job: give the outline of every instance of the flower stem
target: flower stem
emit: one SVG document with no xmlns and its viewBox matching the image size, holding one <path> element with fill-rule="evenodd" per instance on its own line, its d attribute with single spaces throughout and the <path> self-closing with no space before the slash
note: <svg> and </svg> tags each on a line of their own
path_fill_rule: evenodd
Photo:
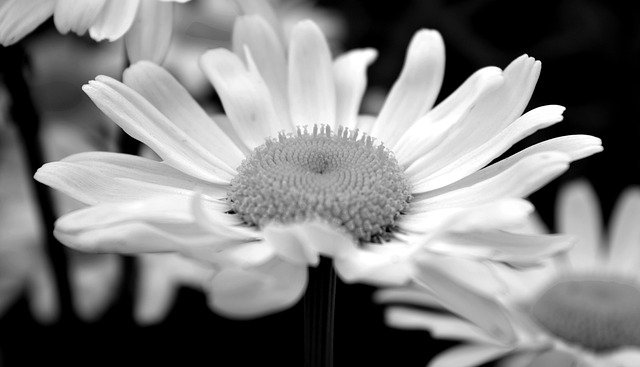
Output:
<svg viewBox="0 0 640 367">
<path fill-rule="evenodd" d="M 336 288 L 336 277 L 331 260 L 326 258 L 321 258 L 320 264 L 315 268 L 311 268 L 309 272 L 309 281 L 306 293 L 303 300 L 304 308 L 304 343 L 305 367 L 333 367 L 333 359 L 334 323 Z"/>
<path fill-rule="evenodd" d="M 19 44 L 10 47 L 0 48 L 1 71 L 3 80 L 11 99 L 10 112 L 11 117 L 17 128 L 24 145 L 30 171 L 33 173 L 46 162 L 42 147 L 39 140 L 40 124 L 40 118 L 25 75 L 28 58 L 23 48 Z M 53 235 L 54 225 L 56 215 L 50 190 L 44 185 L 38 183 L 34 180 L 30 180 L 33 184 L 40 216 L 44 225 L 46 242 L 46 251 L 52 264 L 59 298 L 60 316 L 61 322 L 75 319 L 72 304 L 71 289 L 67 270 L 68 262 L 64 248 Z"/>
</svg>

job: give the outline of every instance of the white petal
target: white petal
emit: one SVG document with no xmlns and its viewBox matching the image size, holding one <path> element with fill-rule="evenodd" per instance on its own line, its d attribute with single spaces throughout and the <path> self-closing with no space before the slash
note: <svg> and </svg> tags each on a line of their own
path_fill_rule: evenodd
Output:
<svg viewBox="0 0 640 367">
<path fill-rule="evenodd" d="M 566 154 L 558 152 L 543 152 L 529 155 L 498 173 L 481 181 L 473 183 L 469 186 L 442 193 L 427 193 L 431 196 L 421 202 L 423 208 L 445 207 L 459 205 L 477 205 L 502 198 L 515 197 L 525 197 L 561 174 L 567 170 L 571 157 Z M 414 192 L 422 192 L 421 186 L 414 186 Z"/>
<path fill-rule="evenodd" d="M 566 351 L 556 349 L 552 349 L 552 350 L 540 353 L 527 367 L 546 367 L 550 366 L 559 367 L 568 367 L 583 366 L 580 360 L 574 355 Z M 584 364 L 585 367 L 589 364 Z"/>
<path fill-rule="evenodd" d="M 483 365 L 501 357 L 511 352 L 512 348 L 499 347 L 482 344 L 470 344 L 451 348 L 435 357 L 428 365 L 428 367 L 471 367 Z"/>
<path fill-rule="evenodd" d="M 170 194 L 190 196 L 196 190 L 215 197 L 224 197 L 226 189 L 186 175 L 163 163 L 140 157 L 116 153 L 100 152 L 89 152 L 70 156 L 63 160 L 58 162 L 47 163 L 36 172 L 35 179 L 60 191 L 86 204 L 95 204 L 107 202 L 124 202 L 152 197 L 164 194 Z"/>
<path fill-rule="evenodd" d="M 273 7 L 268 1 L 258 0 L 234 0 L 239 6 L 242 14 L 247 15 L 255 15 L 259 16 L 265 20 L 275 32 L 283 43 L 284 37 L 281 23 Z"/>
<path fill-rule="evenodd" d="M 537 108 L 526 113 L 486 142 L 475 149 L 462 156 L 457 157 L 439 169 L 433 169 L 433 161 L 419 159 L 406 170 L 407 175 L 420 183 L 423 190 L 431 190 L 443 187 L 475 172 L 506 151 L 516 143 L 539 129 L 547 127 L 562 120 L 562 113 L 565 108 L 561 106 L 550 105 Z"/>
<path fill-rule="evenodd" d="M 101 11 L 104 5 L 107 0 L 85 0 L 81 1 L 73 0 L 57 0 L 54 12 L 54 23 L 59 32 L 65 34 L 71 30 L 79 35 L 83 35 L 94 22 Z"/>
<path fill-rule="evenodd" d="M 35 29 L 49 17 L 53 14 L 55 5 L 55 0 L 5 0 L 0 6 L 0 43 L 4 46 L 10 46 L 24 37 Z"/>
<path fill-rule="evenodd" d="M 432 291 L 442 305 L 449 310 L 465 318 L 479 327 L 497 340 L 505 344 L 514 343 L 516 335 L 512 324 L 503 306 L 497 302 L 454 280 L 442 270 L 436 267 L 437 264 L 423 263 L 419 265 L 417 280 Z"/>
<path fill-rule="evenodd" d="M 154 0 L 140 0 L 139 8 L 134 21 L 131 27 L 125 37 L 125 46 L 130 64 L 142 60 L 148 60 L 161 65 L 168 51 L 171 42 L 173 23 L 173 3 Z"/>
<path fill-rule="evenodd" d="M 490 165 L 470 175 L 465 178 L 443 188 L 430 192 L 427 196 L 436 196 L 442 193 L 468 187 L 496 176 L 510 169 L 524 159 L 536 155 L 547 152 L 561 152 L 569 156 L 571 161 L 583 158 L 602 151 L 601 139 L 586 135 L 570 135 L 552 139 L 536 144 L 521 151 L 500 161 Z"/>
<path fill-rule="evenodd" d="M 133 23 L 138 9 L 140 0 L 107 0 L 101 12 L 98 16 L 94 24 L 90 29 L 90 35 L 94 40 L 99 41 L 106 39 L 112 41 L 119 39 L 129 30 Z"/>
<path fill-rule="evenodd" d="M 470 153 L 487 142 L 520 116 L 533 91 L 540 71 L 540 63 L 532 58 L 522 56 L 510 64 L 503 73 L 503 83 L 497 88 L 486 94 L 476 102 L 474 108 L 467 114 L 448 132 L 437 146 L 419 159 L 429 162 L 432 170 L 443 168 L 456 159 Z"/>
<path fill-rule="evenodd" d="M 300 238 L 299 233 L 296 233 L 296 227 L 281 225 L 271 225 L 264 228 L 263 233 L 266 242 L 270 243 L 274 248 L 279 256 L 292 263 L 303 266 L 309 265 L 316 266 L 319 262 L 319 252 L 308 243 L 304 238 Z"/>
<path fill-rule="evenodd" d="M 188 174 L 213 183 L 228 183 L 235 173 L 234 169 L 200 145 L 183 130 L 173 123 L 148 101 L 129 87 L 111 78 L 100 76 L 94 81 L 90 81 L 83 89 L 100 109 L 129 134 L 147 145 L 170 165 Z"/>
<path fill-rule="evenodd" d="M 157 324 L 163 320 L 172 308 L 179 287 L 186 286 L 199 290 L 203 290 L 206 283 L 214 274 L 213 268 L 175 254 L 146 254 L 138 257 L 138 273 L 137 290 L 135 296 L 135 303 L 134 316 L 137 323 L 141 325 Z"/>
<path fill-rule="evenodd" d="M 281 123 L 281 128 L 289 131 L 293 129 L 293 125 L 290 120 L 287 87 L 287 64 L 285 47 L 279 38 L 276 32 L 263 17 L 256 15 L 238 16 L 234 25 L 232 40 L 234 53 L 239 57 L 244 59 L 245 63 L 250 62 L 246 58 L 245 47 L 249 49 L 258 70 L 269 90 L 279 119 Z"/>
<path fill-rule="evenodd" d="M 34 316 L 37 321 L 43 324 L 49 324 L 57 320 L 59 313 L 59 304 L 57 288 L 54 279 L 54 273 L 50 263 L 46 255 L 42 250 L 39 249 L 30 253 L 33 264 L 30 266 L 31 270 L 29 276 L 27 292 L 28 292 L 29 307 Z"/>
<path fill-rule="evenodd" d="M 640 365 L 640 349 L 636 347 L 628 347 L 616 351 L 605 357 L 606 360 L 613 362 L 622 367 L 634 367 Z"/>
<path fill-rule="evenodd" d="M 491 343 L 493 339 L 474 325 L 454 316 L 443 315 L 438 313 L 421 310 L 402 307 L 392 307 L 385 312 L 385 323 L 393 327 L 408 330 L 429 330 L 433 338 L 459 341 Z"/>
<path fill-rule="evenodd" d="M 122 263 L 120 257 L 110 254 L 88 254 L 75 252 L 71 254 L 69 264 L 69 276 L 72 289 L 73 303 L 75 309 L 79 317 L 85 321 L 95 321 L 101 317 L 112 304 L 116 297 L 119 288 L 122 271 Z"/>
<path fill-rule="evenodd" d="M 430 308 L 440 308 L 442 306 L 432 294 L 416 287 L 409 287 L 385 288 L 374 293 L 374 300 L 378 303 L 399 303 Z"/>
<path fill-rule="evenodd" d="M 200 66 L 215 88 L 221 100 L 227 115 L 233 124 L 235 130 L 248 148 L 252 149 L 264 143 L 266 138 L 276 136 L 281 127 L 267 86 L 253 64 L 250 64 L 248 69 L 237 55 L 226 49 L 214 49 L 206 52 L 200 59 Z M 252 57 L 248 53 L 247 58 Z"/>
<path fill-rule="evenodd" d="M 249 269 L 227 268 L 220 271 L 212 280 L 209 290 L 209 303 L 213 310 L 227 317 L 237 319 L 244 319 L 257 317 L 281 311 L 294 305 L 303 296 L 307 282 L 307 266 L 291 264 L 292 263 L 275 258 L 267 263 L 258 267 Z"/>
<path fill-rule="evenodd" d="M 561 235 L 528 235 L 511 233 L 500 231 L 479 231 L 475 232 L 455 233 L 441 236 L 438 243 L 430 245 L 433 250 L 446 253 L 487 258 L 493 261 L 504 262 L 520 266 L 529 266 L 538 264 L 544 259 L 555 255 L 570 248 L 575 242 L 573 237 Z"/>
<path fill-rule="evenodd" d="M 437 31 L 429 30 L 421 30 L 415 34 L 408 48 L 402 72 L 389 93 L 372 130 L 372 135 L 388 146 L 394 146 L 397 141 L 407 128 L 432 107 L 439 92 L 444 74 L 445 55 L 443 39 Z"/>
<path fill-rule="evenodd" d="M 323 34 L 316 24 L 311 21 L 307 20 L 299 23 L 292 30 L 289 52 L 289 72 L 288 87 L 291 115 L 294 125 L 317 124 L 326 124 L 334 128 L 336 123 L 336 95 L 329 47 Z"/>
<path fill-rule="evenodd" d="M 244 154 L 216 124 L 175 78 L 163 68 L 148 62 L 139 62 L 125 70 L 122 81 L 141 95 L 178 127 L 199 144 L 231 167 L 238 167 L 244 158 Z"/>
<path fill-rule="evenodd" d="M 575 236 L 577 243 L 567 254 L 569 261 L 574 269 L 581 271 L 592 269 L 602 263 L 603 255 L 602 220 L 599 203 L 596 194 L 591 186 L 585 181 L 577 181 L 563 187 L 558 195 L 556 211 L 556 227 L 559 232 Z"/>
<path fill-rule="evenodd" d="M 634 186 L 627 189 L 620 195 L 611 217 L 610 244 L 608 267 L 613 272 L 637 276 L 640 263 L 640 227 L 637 222 L 640 217 L 640 188 Z"/>
<path fill-rule="evenodd" d="M 402 165 L 408 165 L 412 163 L 442 141 L 445 135 L 454 126 L 470 113 L 478 101 L 488 93 L 500 86 L 503 81 L 502 72 L 498 67 L 487 67 L 479 70 L 469 77 L 460 87 L 444 100 L 410 126 L 402 135 L 393 149 L 395 156 Z"/>
<path fill-rule="evenodd" d="M 333 71 L 336 93 L 336 124 L 342 126 L 352 129 L 356 128 L 360 106 L 366 88 L 367 78 L 366 71 L 368 66 L 377 59 L 377 50 L 368 48 L 370 49 L 363 49 L 353 50 L 338 57 L 333 64 Z"/>
</svg>

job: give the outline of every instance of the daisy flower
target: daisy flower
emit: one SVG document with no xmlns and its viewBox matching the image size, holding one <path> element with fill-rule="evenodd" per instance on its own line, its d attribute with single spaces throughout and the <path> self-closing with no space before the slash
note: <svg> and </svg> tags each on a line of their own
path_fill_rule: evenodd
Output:
<svg viewBox="0 0 640 367">
<path fill-rule="evenodd" d="M 578 237 L 578 243 L 565 254 L 559 254 L 542 267 L 525 270 L 492 265 L 494 278 L 472 276 L 459 266 L 459 282 L 442 277 L 442 283 L 433 288 L 432 275 L 426 277 L 431 283 L 421 289 L 393 289 L 382 291 L 377 295 L 379 300 L 385 302 L 399 302 L 430 307 L 432 310 L 418 310 L 400 307 L 389 309 L 388 320 L 389 324 L 403 328 L 426 328 L 437 337 L 462 340 L 465 344 L 440 354 L 431 362 L 430 366 L 478 366 L 495 359 L 502 359 L 500 366 L 603 366 L 630 367 L 640 365 L 640 278 L 637 271 L 640 266 L 640 230 L 636 222 L 640 215 L 640 187 L 629 188 L 621 196 L 613 213 L 608 240 L 604 240 L 600 211 L 595 193 L 586 182 L 579 181 L 566 186 L 559 195 L 557 214 L 559 231 Z M 458 315 L 440 313 L 433 310 L 444 306 Z M 426 274 L 434 270 L 423 266 L 422 271 Z"/>
<path fill-rule="evenodd" d="M 43 166 L 34 178 L 91 206 L 58 219 L 55 234 L 66 245 L 87 251 L 137 253 L 146 252 L 177 252 L 212 264 L 216 271 L 208 286 L 212 308 L 230 317 L 252 317 L 288 308 L 300 298 L 306 287 L 308 266 L 317 266 L 321 255 L 331 258 L 343 280 L 403 285 L 413 275 L 412 257 L 445 230 L 456 231 L 466 244 L 439 244 L 436 253 L 461 252 L 502 261 L 537 262 L 543 253 L 551 253 L 567 245 L 566 241 L 543 241 L 526 235 L 504 238 L 501 231 L 489 232 L 483 237 L 464 237 L 464 231 L 505 226 L 526 217 L 533 207 L 522 198 L 565 171 L 571 161 L 601 151 L 600 139 L 588 136 L 566 136 L 543 142 L 489 166 L 485 166 L 526 135 L 562 120 L 562 106 L 543 106 L 523 114 L 540 72 L 540 63 L 527 55 L 517 58 L 504 70 L 490 66 L 475 73 L 455 92 L 433 108 L 444 74 L 444 45 L 438 31 L 419 30 L 409 45 L 404 66 L 378 117 L 357 115 L 366 84 L 366 67 L 377 57 L 374 49 L 353 50 L 333 60 L 324 35 L 312 21 L 302 21 L 293 28 L 287 48 L 271 25 L 257 14 L 238 18 L 233 34 L 233 50 L 213 49 L 202 55 L 201 66 L 220 97 L 227 117 L 211 119 L 166 70 L 146 61 L 127 68 L 121 82 L 101 75 L 82 88 L 97 106 L 129 134 L 156 151 L 162 162 L 121 154 L 95 152 L 76 155 Z"/>
<path fill-rule="evenodd" d="M 91 37 L 97 41 L 107 40 L 113 41 L 124 37 L 127 53 L 130 61 L 149 60 L 160 63 L 166 55 L 171 39 L 173 19 L 173 2 L 183 3 L 190 0 L 27 0 L 1 0 L 0 5 L 0 43 L 4 46 L 12 45 L 31 32 L 52 15 L 55 25 L 60 33 L 65 34 L 72 31 L 81 36 L 88 30 Z"/>
</svg>

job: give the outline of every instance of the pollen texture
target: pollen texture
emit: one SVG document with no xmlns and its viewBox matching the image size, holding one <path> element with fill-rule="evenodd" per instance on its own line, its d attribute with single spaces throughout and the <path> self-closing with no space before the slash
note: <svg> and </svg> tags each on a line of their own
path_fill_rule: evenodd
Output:
<svg viewBox="0 0 640 367">
<path fill-rule="evenodd" d="M 539 323 L 555 335 L 565 340 L 596 351 L 606 351 L 625 346 L 640 346 L 640 290 L 635 284 L 622 282 L 615 280 L 573 279 L 559 282 L 544 292 L 532 308 L 532 314 Z"/>
<path fill-rule="evenodd" d="M 287 223 L 320 218 L 342 227 L 361 242 L 378 242 L 388 237 L 398 218 L 407 207 L 411 197 L 410 188 L 402 170 L 393 156 L 382 144 L 378 144 L 370 137 L 357 131 L 340 128 L 333 132 L 329 127 L 316 125 L 312 129 L 298 128 L 296 133 L 287 135 L 282 133 L 275 139 L 271 139 L 255 149 L 252 153 L 239 167 L 237 176 L 232 180 L 227 199 L 233 211 L 249 224 L 260 227 L 272 221 Z"/>
</svg>

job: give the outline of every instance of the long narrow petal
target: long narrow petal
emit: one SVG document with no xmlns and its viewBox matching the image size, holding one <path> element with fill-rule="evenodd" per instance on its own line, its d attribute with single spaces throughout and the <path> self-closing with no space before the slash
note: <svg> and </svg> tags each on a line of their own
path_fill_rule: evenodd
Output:
<svg viewBox="0 0 640 367">
<path fill-rule="evenodd" d="M 436 147 L 423 156 L 421 160 L 428 160 L 432 170 L 440 169 L 455 160 L 471 152 L 486 143 L 521 115 L 533 91 L 540 72 L 540 62 L 525 55 L 512 62 L 503 72 L 503 83 L 497 88 L 486 94 L 476 102 L 474 108 L 459 122 L 453 128 Z"/>
<path fill-rule="evenodd" d="M 609 246 L 610 244 L 608 266 L 611 271 L 617 273 L 630 274 L 637 276 L 640 263 L 640 227 L 638 224 L 638 218 L 640 218 L 640 188 L 636 187 L 631 187 L 624 191 L 620 196 L 612 215 Z"/>
<path fill-rule="evenodd" d="M 217 197 L 224 197 L 226 189 L 189 176 L 163 163 L 135 156 L 116 153 L 100 152 L 89 152 L 70 156 L 63 160 L 58 162 L 47 163 L 36 172 L 35 179 L 58 190 L 84 203 L 93 205 L 108 202 L 124 202 L 152 197 L 164 194 L 170 194 L 190 196 L 196 191 Z"/>
<path fill-rule="evenodd" d="M 360 105 L 366 88 L 367 80 L 366 69 L 377 57 L 377 50 L 368 48 L 370 49 L 363 49 L 353 50 L 338 57 L 333 64 L 333 73 L 335 82 L 336 94 L 336 124 L 352 129 L 356 128 Z"/>
<path fill-rule="evenodd" d="M 408 48 L 402 72 L 389 93 L 372 130 L 372 135 L 382 141 L 388 146 L 394 146 L 397 141 L 407 128 L 432 107 L 440 90 L 444 74 L 445 55 L 443 39 L 437 31 L 429 30 L 421 30 L 415 34 Z"/>
<path fill-rule="evenodd" d="M 567 170 L 571 157 L 566 154 L 558 152 L 543 152 L 529 155 L 491 177 L 464 187 L 431 196 L 413 205 L 422 209 L 462 205 L 477 205 L 502 198 L 515 197 L 525 197 L 562 173 Z M 423 190 L 418 186 L 413 189 L 419 193 Z"/>
<path fill-rule="evenodd" d="M 57 0 L 54 12 L 54 23 L 59 32 L 65 34 L 71 30 L 79 35 L 83 35 L 93 24 L 104 5 L 107 0 L 85 0 L 81 1 L 71 0 Z"/>
<path fill-rule="evenodd" d="M 577 181 L 563 187 L 558 195 L 556 215 L 557 227 L 558 232 L 575 236 L 577 243 L 567 254 L 572 268 L 581 271 L 592 269 L 602 263 L 604 256 L 602 221 L 601 213 L 597 197 L 592 187 L 585 181 Z"/>
<path fill-rule="evenodd" d="M 238 167 L 244 158 L 244 154 L 189 94 L 185 88 L 169 73 L 165 69 L 144 60 L 126 69 L 123 76 L 123 82 L 141 95 L 178 127 L 199 144 L 231 167 Z"/>
<path fill-rule="evenodd" d="M 35 29 L 49 17 L 53 14 L 56 0 L 5 0 L 0 6 L 0 43 L 4 46 L 10 46 L 24 37 Z"/>
<path fill-rule="evenodd" d="M 214 86 L 231 121 L 235 130 L 250 150 L 264 143 L 266 138 L 275 136 L 281 128 L 268 88 L 264 81 L 251 62 L 248 69 L 239 57 L 227 49 L 214 49 L 206 52 L 200 59 L 201 68 Z M 251 54 L 247 52 L 247 57 L 251 59 Z"/>
<path fill-rule="evenodd" d="M 112 41 L 119 39 L 129 30 L 133 23 L 139 6 L 140 0 L 107 0 L 95 22 L 89 31 L 91 37 L 97 41 L 107 40 Z"/>
<path fill-rule="evenodd" d="M 247 15 L 236 18 L 233 31 L 232 40 L 234 53 L 247 63 L 245 48 L 249 49 L 258 70 L 269 90 L 279 119 L 283 129 L 292 130 L 293 126 L 289 113 L 289 107 L 287 89 L 287 70 L 286 49 L 275 31 L 263 17 L 256 15 Z"/>
<path fill-rule="evenodd" d="M 432 291 L 437 298 L 447 309 L 460 315 L 476 325 L 499 341 L 507 345 L 513 343 L 517 338 L 511 321 L 508 316 L 507 311 L 496 301 L 477 292 L 471 288 L 455 281 L 442 270 L 438 268 L 436 262 L 418 264 L 419 270 L 417 277 L 418 281 Z"/>
<path fill-rule="evenodd" d="M 433 169 L 428 159 L 423 160 L 419 159 L 406 170 L 407 175 L 420 182 L 425 182 L 421 185 L 423 190 L 431 190 L 445 186 L 477 171 L 497 157 L 519 141 L 538 130 L 549 126 L 562 120 L 562 114 L 564 107 L 551 105 L 537 108 L 528 112 L 483 144 L 462 156 L 458 157 L 439 169 Z"/>
<path fill-rule="evenodd" d="M 52 267 L 41 248 L 29 254 L 33 263 L 30 267 L 30 271 L 27 289 L 30 309 L 37 321 L 43 324 L 48 324 L 53 322 L 59 317 L 59 304 L 57 287 L 54 281 L 54 275 Z"/>
<path fill-rule="evenodd" d="M 173 23 L 173 3 L 154 0 L 140 0 L 140 5 L 133 23 L 125 37 L 125 44 L 128 57 L 130 62 L 134 63 L 141 60 L 148 60 L 158 64 L 162 63 L 168 51 L 171 42 Z"/>
<path fill-rule="evenodd" d="M 272 6 L 268 1 L 258 0 L 234 0 L 238 4 L 243 15 L 254 15 L 259 16 L 265 20 L 269 24 L 271 29 L 273 29 L 276 34 L 280 39 L 283 44 L 284 42 L 284 37 L 281 20 L 280 22 L 274 8 Z"/>
<path fill-rule="evenodd" d="M 227 268 L 220 271 L 213 279 L 209 288 L 209 304 L 213 310 L 229 318 L 242 319 L 253 318 L 280 311 L 292 306 L 303 296 L 307 282 L 307 266 L 294 264 L 275 257 L 267 263 L 251 269 Z"/>
<path fill-rule="evenodd" d="M 443 315 L 432 312 L 402 307 L 392 307 L 385 312 L 385 323 L 390 326 L 397 328 L 408 330 L 428 330 L 434 338 L 441 339 L 473 342 L 492 343 L 492 337 L 487 334 L 476 326 L 455 316 Z"/>
<path fill-rule="evenodd" d="M 571 161 L 580 159 L 602 151 L 602 143 L 600 139 L 592 136 L 584 135 L 569 135 L 548 140 L 529 147 L 515 154 L 496 163 L 490 165 L 470 175 L 465 178 L 445 187 L 429 192 L 428 196 L 431 197 L 444 193 L 471 186 L 478 183 L 492 178 L 509 169 L 522 160 L 535 155 L 546 152 L 561 152 L 568 155 Z"/>
<path fill-rule="evenodd" d="M 469 77 L 460 87 L 444 100 L 410 126 L 402 135 L 393 149 L 394 153 L 400 164 L 407 166 L 426 153 L 442 141 L 446 133 L 470 113 L 480 99 L 501 85 L 503 81 L 502 72 L 498 67 L 487 67 L 479 70 Z"/>
<path fill-rule="evenodd" d="M 183 130 L 174 124 L 147 100 L 129 87 L 109 77 L 99 76 L 95 81 L 91 81 L 82 88 L 100 109 L 116 123 L 123 128 L 125 132 L 149 146 L 153 150 L 170 165 L 188 174 L 210 182 L 223 184 L 228 183 L 235 173 L 234 169 L 230 168 L 228 164 L 209 152 L 192 138 Z"/>
<path fill-rule="evenodd" d="M 461 367 L 470 367 L 479 366 L 497 359 L 509 353 L 514 349 L 484 344 L 470 344 L 451 348 L 435 357 L 428 365 L 428 367 L 448 367 L 452 366 Z"/>
<path fill-rule="evenodd" d="M 336 95 L 332 69 L 331 56 L 328 44 L 322 32 L 314 22 L 308 20 L 298 23 L 292 30 L 289 52 L 289 70 L 288 89 L 292 121 L 295 125 L 316 124 L 326 124 L 335 128 L 336 110 Z"/>
</svg>

